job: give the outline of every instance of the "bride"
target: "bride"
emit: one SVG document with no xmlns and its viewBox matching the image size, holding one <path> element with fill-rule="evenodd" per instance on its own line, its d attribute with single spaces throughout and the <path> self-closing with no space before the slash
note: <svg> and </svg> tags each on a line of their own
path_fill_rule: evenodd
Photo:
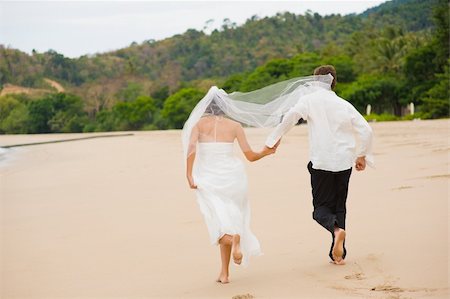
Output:
<svg viewBox="0 0 450 299">
<path fill-rule="evenodd" d="M 237 92 L 230 94 L 213 86 L 193 110 L 183 127 L 182 136 L 183 147 L 186 166 L 186 176 L 190 187 L 196 190 L 197 201 L 208 229 L 211 243 L 220 246 L 222 266 L 217 282 L 224 283 L 229 283 L 229 265 L 231 256 L 235 264 L 248 264 L 249 257 L 261 254 L 259 241 L 252 232 L 250 228 L 250 208 L 247 196 L 247 179 L 243 163 L 234 153 L 234 144 L 236 140 L 248 161 L 256 161 L 275 152 L 279 142 L 272 148 L 265 147 L 259 152 L 253 151 L 248 143 L 241 123 L 255 127 L 272 127 L 278 125 L 284 115 L 297 101 L 299 97 L 313 91 L 318 81 L 331 82 L 329 77 L 312 76 L 287 80 L 252 92 L 243 93 Z"/>
<path fill-rule="evenodd" d="M 204 114 L 195 125 L 191 132 L 189 153 L 187 157 L 187 166 L 186 173 L 188 182 L 191 188 L 196 190 L 198 203 L 209 231 L 211 243 L 220 245 L 222 268 L 217 282 L 224 283 L 229 283 L 229 266 L 231 255 L 235 264 L 247 264 L 249 256 L 261 254 L 259 242 L 250 229 L 250 208 L 247 196 L 247 179 L 243 163 L 234 153 L 233 146 L 236 139 L 247 160 L 252 162 L 260 159 L 275 152 L 276 147 L 271 149 L 266 147 L 261 152 L 254 152 L 248 144 L 244 131 L 240 123 L 227 118 L 216 102 L 212 101 L 207 108 Z"/>
</svg>

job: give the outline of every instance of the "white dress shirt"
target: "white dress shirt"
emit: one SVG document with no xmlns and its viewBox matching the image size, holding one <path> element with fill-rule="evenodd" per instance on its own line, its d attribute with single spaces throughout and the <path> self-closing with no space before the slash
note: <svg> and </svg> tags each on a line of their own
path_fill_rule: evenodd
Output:
<svg viewBox="0 0 450 299">
<path fill-rule="evenodd" d="M 318 90 L 312 93 L 301 97 L 295 106 L 290 109 L 281 122 L 268 137 L 265 144 L 269 147 L 273 147 L 279 139 L 293 127 L 294 127 L 301 117 L 307 121 L 309 135 L 310 159 L 314 169 L 318 169 L 336 172 L 352 168 L 357 157 L 365 156 L 367 164 L 372 167 L 374 162 L 371 151 L 372 143 L 372 129 L 360 113 L 348 102 L 338 96 L 328 88 L 318 88 Z"/>
</svg>

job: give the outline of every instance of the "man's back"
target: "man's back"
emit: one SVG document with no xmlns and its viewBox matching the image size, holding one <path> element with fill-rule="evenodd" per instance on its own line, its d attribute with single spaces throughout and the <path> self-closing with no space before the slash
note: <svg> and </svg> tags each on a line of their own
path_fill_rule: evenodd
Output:
<svg viewBox="0 0 450 299">
<path fill-rule="evenodd" d="M 305 101 L 307 105 L 306 119 L 308 123 L 309 136 L 310 140 L 310 156 L 314 168 L 333 171 L 338 171 L 351 168 L 355 159 L 355 140 L 352 121 L 355 112 L 353 107 L 346 101 L 336 95 L 332 90 L 321 89 L 313 93 L 304 97 L 301 101 Z"/>
<path fill-rule="evenodd" d="M 282 122 L 267 139 L 266 144 L 270 148 L 284 134 L 301 118 L 307 120 L 309 133 L 310 145 L 310 159 L 313 164 L 313 169 L 318 169 L 332 171 L 340 171 L 348 169 L 352 167 L 355 161 L 356 157 L 365 156 L 370 152 L 372 133 L 371 128 L 362 116 L 350 103 L 339 97 L 330 89 L 319 88 L 318 90 L 310 94 L 301 97 L 297 103 L 286 115 Z M 356 144 L 355 133 L 358 137 L 358 144 Z"/>
</svg>

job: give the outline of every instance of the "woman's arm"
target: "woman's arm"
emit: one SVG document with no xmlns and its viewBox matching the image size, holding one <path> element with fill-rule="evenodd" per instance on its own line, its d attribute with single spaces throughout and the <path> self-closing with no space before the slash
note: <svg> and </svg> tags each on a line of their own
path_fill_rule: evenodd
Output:
<svg viewBox="0 0 450 299">
<path fill-rule="evenodd" d="M 195 160 L 195 152 L 188 156 L 187 161 L 186 178 L 187 176 L 188 183 L 191 189 L 197 189 L 197 185 L 194 182 L 192 175 L 193 164 Z"/>
<path fill-rule="evenodd" d="M 192 174 L 193 166 L 195 159 L 196 148 L 198 140 L 199 132 L 197 126 L 195 126 L 192 130 L 191 136 L 188 148 L 186 167 L 186 177 L 188 181 L 188 183 L 191 189 L 197 189 L 197 185 L 194 182 Z"/>
<path fill-rule="evenodd" d="M 240 147 L 245 156 L 248 161 L 253 162 L 258 160 L 268 155 L 272 154 L 276 152 L 276 149 L 279 143 L 279 141 L 271 148 L 265 146 L 262 150 L 258 152 L 254 152 L 249 145 L 244 131 L 241 125 L 239 124 L 238 123 L 236 130 L 236 137 L 238 141 Z"/>
</svg>

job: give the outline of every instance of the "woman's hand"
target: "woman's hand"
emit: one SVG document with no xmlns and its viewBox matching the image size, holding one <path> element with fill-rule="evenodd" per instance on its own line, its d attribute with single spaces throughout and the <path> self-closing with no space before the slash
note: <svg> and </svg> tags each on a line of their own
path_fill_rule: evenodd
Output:
<svg viewBox="0 0 450 299">
<path fill-rule="evenodd" d="M 271 148 L 264 146 L 264 147 L 261 151 L 257 152 L 253 152 L 251 149 L 247 151 L 243 152 L 246 157 L 248 161 L 252 162 L 260 160 L 260 159 L 265 157 L 265 156 L 273 154 L 276 152 L 277 148 L 280 143 L 280 141 L 279 141 Z"/>
<path fill-rule="evenodd" d="M 192 176 L 187 176 L 188 183 L 191 189 L 197 189 L 197 185 L 195 184 Z"/>
<path fill-rule="evenodd" d="M 262 151 L 263 156 L 265 156 L 273 154 L 276 152 L 276 148 L 275 147 L 271 148 L 270 148 L 266 146 L 265 146 Z"/>
<path fill-rule="evenodd" d="M 281 139 L 271 148 L 270 148 L 266 146 L 264 147 L 263 152 L 264 155 L 268 155 L 276 153 L 277 147 L 280 145 Z"/>
</svg>

